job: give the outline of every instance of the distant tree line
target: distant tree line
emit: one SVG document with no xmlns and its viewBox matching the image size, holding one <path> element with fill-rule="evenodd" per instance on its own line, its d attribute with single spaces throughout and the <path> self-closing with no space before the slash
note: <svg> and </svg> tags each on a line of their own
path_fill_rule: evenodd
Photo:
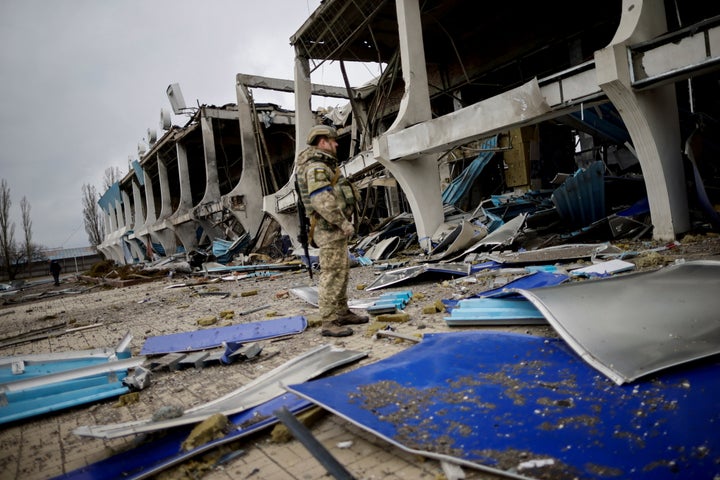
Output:
<svg viewBox="0 0 720 480">
<path fill-rule="evenodd" d="M 82 187 L 82 195 L 83 217 L 85 230 L 88 236 L 88 240 L 91 246 L 96 246 L 102 243 L 105 235 L 105 227 L 103 213 L 99 207 L 98 203 L 100 196 L 95 186 L 85 183 Z M 119 167 L 111 167 L 106 169 L 103 181 L 105 191 L 122 178 L 122 174 Z"/>
<path fill-rule="evenodd" d="M 7 276 L 9 280 L 14 280 L 23 268 L 29 269 L 32 262 L 46 260 L 42 255 L 43 248 L 39 245 L 32 242 L 32 232 L 31 207 L 25 196 L 20 201 L 23 240 L 19 243 L 15 238 L 15 223 L 11 221 L 10 216 L 12 201 L 9 186 L 6 179 L 1 179 L 0 184 L 0 273 Z"/>
</svg>

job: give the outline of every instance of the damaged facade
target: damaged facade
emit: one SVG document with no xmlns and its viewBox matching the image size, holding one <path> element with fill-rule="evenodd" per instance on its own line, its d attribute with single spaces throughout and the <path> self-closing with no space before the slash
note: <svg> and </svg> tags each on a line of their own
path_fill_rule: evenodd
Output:
<svg viewBox="0 0 720 480">
<path fill-rule="evenodd" d="M 559 190 L 564 175 L 601 163 L 602 193 L 591 200 L 580 194 L 579 204 L 598 202 L 596 213 L 577 217 L 562 208 L 562 190 L 528 225 L 564 221 L 568 230 L 585 228 L 607 215 L 646 201 L 645 229 L 633 230 L 669 242 L 699 223 L 717 226 L 712 204 L 717 202 L 717 167 L 704 139 L 712 135 L 718 116 L 717 92 L 720 73 L 720 8 L 711 2 L 614 0 L 587 5 L 581 14 L 576 2 L 560 1 L 551 10 L 541 4 L 500 4 L 469 16 L 478 6 L 468 1 L 445 2 L 408 0 L 347 2 L 326 0 L 290 39 L 295 51 L 295 81 L 259 78 L 241 74 L 236 77 L 237 104 L 218 107 L 204 105 L 194 110 L 186 126 L 172 126 L 142 154 L 129 173 L 103 195 L 100 204 L 106 215 L 106 238 L 98 248 L 107 257 L 124 264 L 208 249 L 218 240 L 247 251 L 261 249 L 285 234 L 295 246 L 299 230 L 292 179 L 294 158 L 305 146 L 299 140 L 317 122 L 331 122 L 341 131 L 339 154 L 346 175 L 358 184 L 364 196 L 362 236 L 402 214 L 412 220 L 413 241 L 430 254 L 450 207 L 471 213 L 499 194 L 522 195 Z M 340 88 L 313 84 L 311 75 L 325 62 L 376 62 L 384 72 L 369 85 Z M 295 92 L 295 112 L 253 103 L 252 88 L 267 88 Z M 311 111 L 312 95 L 339 97 L 348 102 L 345 111 Z M 465 185 L 458 182 L 484 151 L 492 153 Z M 515 207 L 499 205 L 500 219 L 507 222 L 518 212 Z M 458 193 L 448 195 L 449 188 L 460 185 Z"/>
</svg>

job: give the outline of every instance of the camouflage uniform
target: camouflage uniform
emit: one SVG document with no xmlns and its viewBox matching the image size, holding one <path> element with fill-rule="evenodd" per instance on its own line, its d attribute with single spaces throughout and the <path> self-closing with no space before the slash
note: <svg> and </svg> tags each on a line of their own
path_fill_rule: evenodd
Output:
<svg viewBox="0 0 720 480">
<path fill-rule="evenodd" d="M 318 293 L 319 312 L 324 323 L 331 321 L 348 312 L 347 286 L 349 277 L 348 238 L 342 229 L 348 230 L 353 227 L 350 221 L 354 212 L 357 195 L 351 183 L 342 176 L 337 166 L 337 157 L 311 145 L 298 156 L 296 172 L 304 206 L 311 222 L 311 242 L 319 248 L 320 274 Z"/>
</svg>

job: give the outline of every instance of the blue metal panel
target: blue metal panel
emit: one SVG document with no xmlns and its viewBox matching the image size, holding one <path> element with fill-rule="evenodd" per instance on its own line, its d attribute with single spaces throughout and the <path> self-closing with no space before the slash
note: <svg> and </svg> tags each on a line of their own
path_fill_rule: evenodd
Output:
<svg viewBox="0 0 720 480">
<path fill-rule="evenodd" d="M 459 202 L 466 194 L 485 167 L 496 153 L 493 149 L 497 146 L 497 135 L 486 140 L 481 144 L 480 149 L 488 149 L 481 152 L 459 176 L 452 181 L 442 193 L 442 203 L 448 205 L 453 205 Z"/>
<path fill-rule="evenodd" d="M 523 298 L 473 298 L 459 301 L 457 306 L 451 310 L 451 315 L 444 318 L 448 326 L 493 325 L 532 324 L 540 324 L 547 323 L 542 313 L 529 301 Z"/>
<path fill-rule="evenodd" d="M 132 165 L 131 163 L 136 179 L 137 179 L 140 186 L 144 186 L 144 173 L 140 164 L 138 160 L 133 160 Z"/>
<path fill-rule="evenodd" d="M 64 409 L 121 395 L 129 392 L 129 388 L 122 384 L 122 379 L 126 377 L 126 372 L 118 372 L 111 375 L 101 375 L 52 384 L 45 386 L 23 390 L 24 391 L 6 393 L 7 404 L 0 407 L 0 424 L 6 423 Z"/>
<path fill-rule="evenodd" d="M 720 441 L 716 426 L 720 425 L 720 359 L 714 358 L 662 372 L 630 385 L 617 385 L 588 365 L 560 339 L 496 332 L 466 332 L 425 335 L 422 342 L 396 355 L 344 374 L 290 386 L 288 389 L 408 451 L 439 459 L 446 459 L 497 473 L 556 480 L 624 478 L 655 480 L 687 478 L 712 479 L 718 472 Z"/>
<path fill-rule="evenodd" d="M 16 381 L 23 380 L 65 371 L 75 369 L 83 368 L 88 366 L 101 364 L 109 361 L 107 357 L 89 357 L 83 358 L 32 363 L 26 362 L 23 373 L 13 374 L 11 364 L 7 364 L 0 367 L 0 385 Z M 22 357 L 17 358 L 22 359 Z"/>
<path fill-rule="evenodd" d="M 587 168 L 578 170 L 574 176 L 570 177 L 559 187 L 553 193 L 551 198 L 560 216 L 576 226 L 586 226 L 605 217 L 604 162 L 596 161 Z"/>
<path fill-rule="evenodd" d="M 524 298 L 521 294 L 513 291 L 517 289 L 529 290 L 561 284 L 569 279 L 568 275 L 537 270 L 527 275 L 518 278 L 508 283 L 501 287 L 480 292 L 467 298 L 481 298 L 494 297 L 517 298 Z M 456 307 L 459 301 L 455 299 L 445 299 L 441 301 L 449 311 Z"/>
<path fill-rule="evenodd" d="M 249 245 L 250 239 L 249 233 L 247 233 L 232 241 L 217 238 L 212 241 L 212 251 L 218 262 L 224 264 L 230 262 L 236 254 L 243 250 Z"/>
<path fill-rule="evenodd" d="M 148 338 L 142 348 L 141 355 L 164 354 L 174 352 L 186 352 L 222 346 L 222 342 L 251 342 L 291 334 L 301 333 L 307 326 L 306 318 L 302 316 L 289 317 L 209 329 L 152 337 Z"/>
<path fill-rule="evenodd" d="M 111 185 L 103 195 L 99 198 L 98 203 L 101 208 L 107 213 L 110 213 L 111 208 L 114 208 L 117 202 L 122 202 L 120 190 L 118 181 Z"/>
</svg>

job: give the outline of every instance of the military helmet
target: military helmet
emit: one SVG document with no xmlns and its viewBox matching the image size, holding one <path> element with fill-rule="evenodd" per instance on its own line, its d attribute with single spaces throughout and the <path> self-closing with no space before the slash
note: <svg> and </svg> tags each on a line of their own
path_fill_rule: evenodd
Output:
<svg viewBox="0 0 720 480">
<path fill-rule="evenodd" d="M 311 145 L 315 144 L 316 138 L 319 136 L 325 136 L 329 138 L 337 138 L 337 133 L 336 129 L 331 126 L 321 124 L 313 126 L 308 133 L 306 144 Z"/>
</svg>

